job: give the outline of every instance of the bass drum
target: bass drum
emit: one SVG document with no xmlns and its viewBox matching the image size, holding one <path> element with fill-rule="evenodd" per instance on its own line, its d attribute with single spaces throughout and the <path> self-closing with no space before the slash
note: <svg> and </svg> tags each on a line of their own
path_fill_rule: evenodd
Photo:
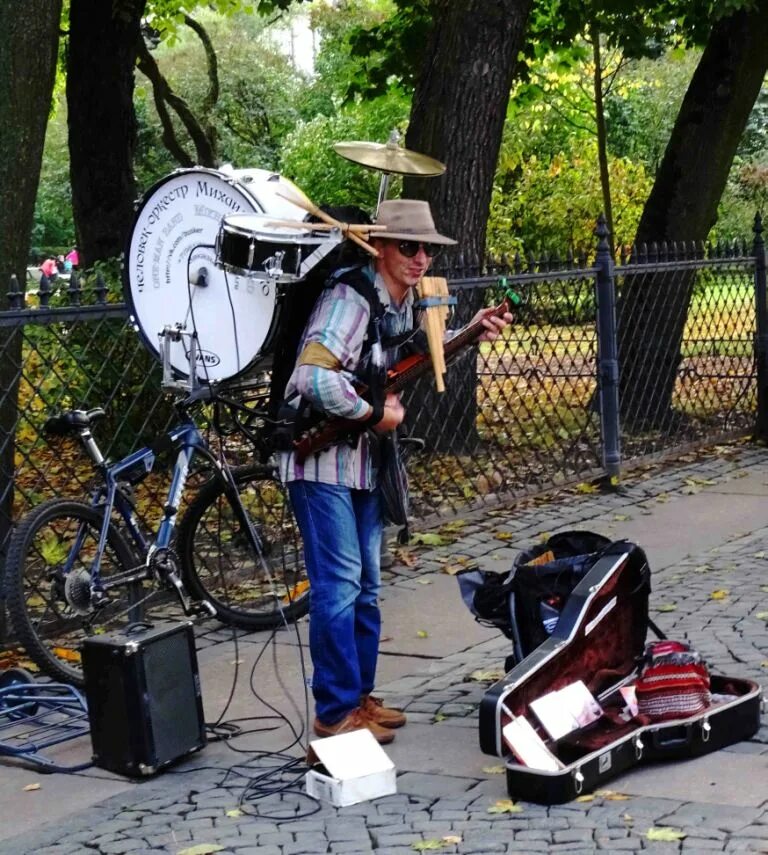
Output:
<svg viewBox="0 0 768 855">
<path fill-rule="evenodd" d="M 197 168 L 177 170 L 157 183 L 141 198 L 126 249 L 123 268 L 125 296 L 145 346 L 161 360 L 160 332 L 168 326 L 198 333 L 197 377 L 200 382 L 223 381 L 240 375 L 269 353 L 277 324 L 278 295 L 276 282 L 237 274 L 217 266 L 215 243 L 222 219 L 229 214 L 267 213 L 279 219 L 304 220 L 305 212 L 278 194 L 296 188 L 283 177 L 265 170 L 236 170 L 225 167 L 219 170 Z M 171 344 L 170 361 L 176 375 L 186 378 L 189 374 L 188 338 Z"/>
</svg>

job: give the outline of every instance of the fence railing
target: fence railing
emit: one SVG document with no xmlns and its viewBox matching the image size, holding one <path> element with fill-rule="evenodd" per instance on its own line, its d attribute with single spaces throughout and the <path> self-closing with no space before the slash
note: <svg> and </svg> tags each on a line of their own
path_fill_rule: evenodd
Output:
<svg viewBox="0 0 768 855">
<path fill-rule="evenodd" d="M 515 323 L 501 339 L 471 348 L 449 368 L 446 392 L 439 397 L 425 377 L 404 394 L 409 430 L 426 439 L 425 451 L 409 460 L 414 515 L 419 518 L 458 513 L 508 497 L 534 493 L 559 483 L 619 477 L 622 467 L 651 455 L 756 431 L 766 437 L 768 331 L 762 226 L 758 218 L 753 246 L 708 247 L 680 245 L 630 249 L 613 260 L 602 225 L 592 262 L 584 256 L 475 262 L 461 258 L 444 271 L 457 300 L 455 323 L 464 323 L 480 305 L 499 303 L 503 287 L 512 287 L 520 298 Z M 0 321 L 0 543 L 4 542 L 13 520 L 50 495 L 83 495 L 91 475 L 73 444 L 50 444 L 41 429 L 48 413 L 68 407 L 105 407 L 109 417 L 98 425 L 99 440 L 112 458 L 129 451 L 166 427 L 173 411 L 160 387 L 161 371 L 134 331 L 117 285 L 74 278 L 59 290 L 43 279 L 37 292 L 26 293 L 13 281 Z M 242 444 L 230 450 L 241 458 L 249 453 Z M 257 381 L 269 365 L 257 365 L 253 374 Z M 151 495 L 138 506 L 149 510 L 155 503 Z"/>
</svg>

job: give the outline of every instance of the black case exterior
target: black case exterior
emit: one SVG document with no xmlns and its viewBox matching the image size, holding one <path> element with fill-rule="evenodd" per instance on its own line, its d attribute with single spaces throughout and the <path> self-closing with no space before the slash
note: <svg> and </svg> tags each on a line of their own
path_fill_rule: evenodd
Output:
<svg viewBox="0 0 768 855">
<path fill-rule="evenodd" d="M 166 623 L 152 626 L 138 625 L 123 632 L 91 637 L 84 641 L 82 659 L 95 765 L 130 777 L 150 775 L 177 759 L 202 748 L 206 743 L 205 728 L 193 629 L 191 623 Z"/>
<path fill-rule="evenodd" d="M 651 576 L 644 553 L 635 545 L 622 542 L 600 559 L 574 590 L 551 637 L 486 692 L 479 709 L 480 750 L 505 759 L 508 792 L 511 797 L 544 804 L 561 804 L 591 791 L 641 762 L 696 757 L 752 736 L 760 727 L 761 689 L 754 681 L 711 675 L 711 691 L 716 694 L 737 694 L 735 700 L 713 706 L 697 716 L 666 722 L 617 728 L 615 739 L 574 759 L 556 752 L 566 767 L 555 772 L 537 770 L 521 765 L 507 747 L 502 736 L 502 727 L 514 714 L 528 713 L 527 701 L 576 679 L 583 679 L 594 693 L 593 674 L 614 668 L 621 657 L 607 643 L 597 659 L 589 635 L 604 632 L 603 640 L 614 632 L 628 648 L 622 652 L 625 663 L 632 663 L 644 650 Z M 578 673 L 578 663 L 589 660 L 589 667 Z M 633 665 L 626 665 L 625 676 L 632 675 Z"/>
</svg>

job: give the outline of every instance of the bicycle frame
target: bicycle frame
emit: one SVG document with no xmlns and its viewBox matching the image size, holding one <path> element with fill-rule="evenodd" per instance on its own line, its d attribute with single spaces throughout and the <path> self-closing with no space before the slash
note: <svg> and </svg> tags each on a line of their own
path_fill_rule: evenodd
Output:
<svg viewBox="0 0 768 855">
<path fill-rule="evenodd" d="M 136 451 L 114 464 L 107 464 L 89 430 L 79 432 L 84 447 L 105 482 L 94 491 L 90 505 L 104 512 L 96 556 L 90 571 L 92 590 L 106 592 L 110 588 L 141 581 L 152 577 L 152 557 L 161 550 L 170 548 L 180 504 L 187 482 L 189 470 L 195 456 L 201 455 L 211 463 L 217 476 L 223 479 L 227 496 L 239 522 L 245 530 L 256 555 L 262 552 L 262 542 L 241 501 L 234 479 L 227 463 L 214 456 L 195 421 L 180 407 L 180 424 L 170 430 L 159 442 Z M 154 538 L 148 539 L 139 525 L 133 503 L 124 493 L 121 483 L 140 468 L 147 474 L 152 471 L 159 453 L 170 448 L 178 449 L 161 521 Z M 104 582 L 101 577 L 100 564 L 107 542 L 113 509 L 119 514 L 133 542 L 143 558 L 143 564 L 125 572 L 112 575 Z M 169 578 L 186 612 L 190 613 L 191 603 L 182 582 L 173 572 Z M 70 571 L 81 547 L 84 532 L 80 532 L 64 568 L 65 574 Z"/>
</svg>

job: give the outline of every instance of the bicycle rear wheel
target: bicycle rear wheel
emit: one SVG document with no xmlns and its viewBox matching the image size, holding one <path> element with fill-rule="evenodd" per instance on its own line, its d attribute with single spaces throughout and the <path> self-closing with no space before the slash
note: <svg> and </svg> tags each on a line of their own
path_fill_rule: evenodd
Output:
<svg viewBox="0 0 768 855">
<path fill-rule="evenodd" d="M 118 530 L 110 524 L 104 551 L 101 557 L 100 572 L 107 596 L 105 602 L 94 608 L 91 596 L 91 572 L 97 555 L 103 512 L 84 503 L 62 499 L 52 499 L 40 505 L 21 520 L 10 539 L 5 571 L 8 610 L 15 638 L 38 667 L 54 679 L 82 686 L 84 681 L 80 661 L 80 645 L 86 637 L 116 630 L 147 617 L 150 607 L 156 605 L 159 594 L 151 582 L 135 580 L 111 586 L 110 581 L 136 565 L 130 548 Z"/>
<path fill-rule="evenodd" d="M 271 469 L 259 465 L 248 465 L 232 469 L 239 496 L 261 542 L 260 553 L 255 554 L 248 536 L 242 528 L 220 478 L 209 481 L 190 504 L 178 528 L 177 549 L 186 585 L 193 596 L 213 602 L 221 622 L 248 629 L 272 628 L 303 616 L 309 609 L 309 584 L 304 563 L 301 538 L 282 484 Z"/>
</svg>

